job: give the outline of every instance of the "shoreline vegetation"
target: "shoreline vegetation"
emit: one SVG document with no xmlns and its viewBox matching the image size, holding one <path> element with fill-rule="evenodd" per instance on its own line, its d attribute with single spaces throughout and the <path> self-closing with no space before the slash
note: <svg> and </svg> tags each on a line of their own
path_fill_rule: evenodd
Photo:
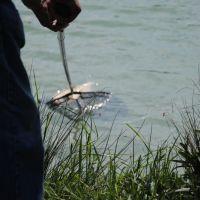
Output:
<svg viewBox="0 0 200 200">
<path fill-rule="evenodd" d="M 119 134 L 115 141 L 111 141 L 112 125 L 109 133 L 105 136 L 100 135 L 97 128 L 90 115 L 85 116 L 81 115 L 74 116 L 74 119 L 68 120 L 62 115 L 50 110 L 39 102 L 39 96 L 37 92 L 36 98 L 40 112 L 43 134 L 43 140 L 45 148 L 44 171 L 44 198 L 47 200 L 158 200 L 194 200 L 199 199 L 200 195 L 200 108 L 199 104 L 184 107 L 180 114 L 182 123 L 178 125 L 172 121 L 178 134 L 178 136 L 172 140 L 167 140 L 160 144 L 156 147 L 151 145 L 151 139 L 145 141 L 140 131 L 129 125 L 127 125 L 133 133 L 133 138 L 129 141 L 119 150 L 118 143 L 124 133 Z M 135 153 L 135 144 L 138 140 L 142 143 L 144 150 L 141 154 Z M 38 90 L 37 84 L 35 83 L 36 90 Z M 200 87 L 197 86 L 198 92 Z"/>
</svg>

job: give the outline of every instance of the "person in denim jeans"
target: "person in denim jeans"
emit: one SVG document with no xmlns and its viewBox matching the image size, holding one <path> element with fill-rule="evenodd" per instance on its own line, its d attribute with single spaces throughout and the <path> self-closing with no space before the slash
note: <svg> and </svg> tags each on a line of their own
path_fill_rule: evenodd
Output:
<svg viewBox="0 0 200 200">
<path fill-rule="evenodd" d="M 20 57 L 20 49 L 24 46 L 25 42 L 23 27 L 20 17 L 13 3 L 9 0 L 0 0 L 0 200 L 41 200 L 43 193 L 43 161 L 44 151 L 41 136 L 41 132 L 39 114 L 32 95 L 29 82 L 28 77 Z M 81 11 L 79 1 L 75 0 L 23 0 L 23 3 L 32 10 L 42 25 L 53 31 L 58 31 L 64 29 L 70 22 L 74 20 Z M 62 15 L 59 14 L 59 9 L 55 9 L 57 3 L 62 5 Z"/>
</svg>

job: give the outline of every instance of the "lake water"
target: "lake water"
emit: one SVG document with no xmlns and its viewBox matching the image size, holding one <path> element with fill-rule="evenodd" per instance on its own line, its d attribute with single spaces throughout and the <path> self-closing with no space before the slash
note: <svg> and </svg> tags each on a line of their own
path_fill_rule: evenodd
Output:
<svg viewBox="0 0 200 200">
<path fill-rule="evenodd" d="M 142 132 L 145 136 L 149 135 L 152 125 L 154 141 L 158 141 L 163 139 L 173 132 L 173 127 L 169 127 L 167 120 L 167 116 L 172 116 L 176 118 L 178 114 L 175 107 L 181 107 L 183 99 L 191 100 L 192 90 L 192 80 L 198 80 L 198 66 L 200 62 L 200 0 L 194 0 L 125 0 L 121 1 L 115 0 L 110 1 L 104 0 L 82 0 L 82 12 L 75 22 L 66 30 L 66 44 L 68 60 L 72 81 L 76 85 L 91 81 L 98 82 L 98 89 L 105 89 L 112 92 L 112 96 L 111 100 L 104 109 L 99 110 L 95 118 L 97 125 L 102 132 L 107 131 L 117 113 L 113 134 L 118 135 L 122 129 L 127 129 L 126 122 L 135 127 L 140 126 L 145 119 L 145 123 Z M 24 7 L 20 1 L 15 0 L 16 5 L 20 13 L 24 23 L 26 35 L 26 45 L 22 52 L 24 62 L 28 71 L 33 66 L 35 70 L 36 76 L 41 89 L 46 95 L 51 97 L 58 89 L 65 88 L 67 84 L 60 57 L 57 39 L 57 34 L 41 27 L 31 11 Z"/>
</svg>

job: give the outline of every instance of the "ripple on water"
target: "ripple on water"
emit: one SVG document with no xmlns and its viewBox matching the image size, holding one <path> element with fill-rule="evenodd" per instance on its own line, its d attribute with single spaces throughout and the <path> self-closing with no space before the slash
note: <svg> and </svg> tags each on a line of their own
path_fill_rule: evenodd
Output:
<svg viewBox="0 0 200 200">
<path fill-rule="evenodd" d="M 168 109 L 178 90 L 189 85 L 191 79 L 195 79 L 198 70 L 200 47 L 200 23 L 199 0 L 190 1 L 186 0 L 179 1 L 169 0 L 152 1 L 146 0 L 125 0 L 121 1 L 115 0 L 110 1 L 106 0 L 97 1 L 89 0 L 82 1 L 83 7 L 81 14 L 66 32 L 66 46 L 71 76 L 74 83 L 89 81 L 99 82 L 103 88 L 109 87 L 113 93 L 111 101 L 101 110 L 96 122 L 104 131 L 106 126 L 109 128 L 112 121 L 119 110 L 117 121 L 117 129 L 120 131 L 124 122 L 132 122 L 133 126 L 140 124 L 142 120 L 150 118 L 149 124 L 153 122 L 156 129 L 158 138 L 162 138 L 169 134 L 167 128 L 162 122 L 162 112 Z M 40 26 L 38 21 L 33 17 L 31 12 L 22 5 L 21 1 L 13 0 L 16 4 L 24 20 L 27 41 L 27 45 L 22 49 L 23 60 L 34 60 L 33 67 L 36 68 L 37 79 L 41 88 L 45 88 L 45 93 L 52 94 L 55 89 L 61 88 L 66 84 L 66 80 L 59 55 L 59 49 L 56 34 L 48 31 Z M 176 102 L 179 106 L 182 102 L 176 99 Z"/>
</svg>

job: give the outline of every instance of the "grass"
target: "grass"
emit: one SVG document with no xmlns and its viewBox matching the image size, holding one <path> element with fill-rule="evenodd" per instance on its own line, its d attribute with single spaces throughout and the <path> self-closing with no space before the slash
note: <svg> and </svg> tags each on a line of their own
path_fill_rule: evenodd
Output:
<svg viewBox="0 0 200 200">
<path fill-rule="evenodd" d="M 191 139 L 185 133 L 174 140 L 174 143 L 169 145 L 167 140 L 155 149 L 151 147 L 151 142 L 145 142 L 140 132 L 129 125 L 128 125 L 135 135 L 132 139 L 119 150 L 118 143 L 123 134 L 119 135 L 114 142 L 110 145 L 110 136 L 112 128 L 106 138 L 102 139 L 90 117 L 78 116 L 72 120 L 66 120 L 62 115 L 54 113 L 53 111 L 41 110 L 41 116 L 43 128 L 43 138 L 45 149 L 44 169 L 45 173 L 45 199 L 51 200 L 62 199 L 84 200 L 93 199 L 106 200 L 139 199 L 195 199 L 198 195 L 198 188 L 196 184 L 199 183 L 199 155 L 196 151 L 199 147 L 194 145 L 188 146 L 189 140 L 196 138 L 194 131 Z M 145 149 L 145 153 L 138 155 L 135 154 L 135 140 L 140 140 L 143 144 Z M 132 148 L 132 152 L 128 157 L 126 150 Z M 75 134 L 75 139 L 69 138 Z"/>
<path fill-rule="evenodd" d="M 44 193 L 45 200 L 145 200 L 174 200 L 186 200 L 199 199 L 200 193 L 200 111 L 198 105 L 187 107 L 187 105 L 181 113 L 182 122 L 180 125 L 174 124 L 178 133 L 178 137 L 171 141 L 166 140 L 155 148 L 151 144 L 151 138 L 146 142 L 139 130 L 127 124 L 127 126 L 133 133 L 133 137 L 120 150 L 118 144 L 124 133 L 119 134 L 115 141 L 111 141 L 112 126 L 104 138 L 99 133 L 91 116 L 76 115 L 74 119 L 68 120 L 62 115 L 58 114 L 39 103 L 38 102 L 39 111 L 40 109 L 43 134 L 43 140 L 45 148 L 44 171 L 45 176 Z M 145 150 L 139 155 L 135 153 L 135 146 L 138 139 L 142 144 Z"/>
</svg>

